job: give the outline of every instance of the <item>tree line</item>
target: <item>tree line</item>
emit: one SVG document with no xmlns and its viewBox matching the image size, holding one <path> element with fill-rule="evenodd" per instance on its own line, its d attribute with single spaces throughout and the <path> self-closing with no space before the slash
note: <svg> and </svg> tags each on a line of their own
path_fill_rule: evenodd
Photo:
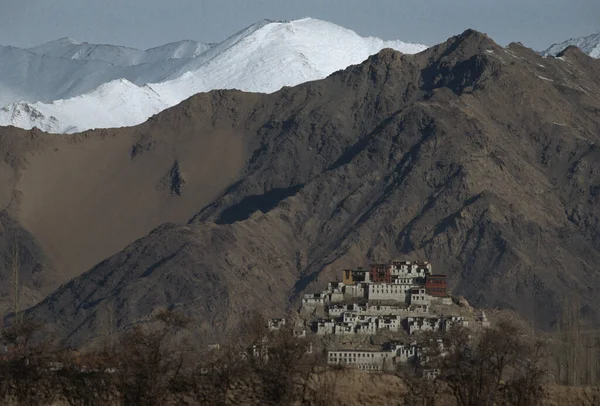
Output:
<svg viewBox="0 0 600 406">
<path fill-rule="evenodd" d="M 268 331 L 266 318 L 254 311 L 238 329 L 234 340 L 200 348 L 186 333 L 190 320 L 179 313 L 165 310 L 157 313 L 154 326 L 137 326 L 114 341 L 86 351 L 74 351 L 44 338 L 42 326 L 32 320 L 15 318 L 13 324 L 3 329 L 0 335 L 0 404 L 15 405 L 219 405 L 242 404 L 281 405 L 344 405 L 336 390 L 344 367 L 327 365 L 325 353 L 311 338 L 298 338 L 292 329 L 283 327 L 276 331 Z M 478 331 L 457 326 L 442 332 L 428 332 L 417 337 L 420 354 L 412 363 L 400 364 L 393 373 L 401 379 L 408 391 L 402 399 L 390 399 L 390 404 L 428 406 L 451 404 L 462 406 L 536 406 L 548 401 L 548 385 L 598 385 L 597 367 L 598 357 L 595 342 L 583 334 L 577 311 L 567 309 L 555 334 L 535 336 L 521 325 L 508 319 L 502 319 L 489 328 Z"/>
</svg>

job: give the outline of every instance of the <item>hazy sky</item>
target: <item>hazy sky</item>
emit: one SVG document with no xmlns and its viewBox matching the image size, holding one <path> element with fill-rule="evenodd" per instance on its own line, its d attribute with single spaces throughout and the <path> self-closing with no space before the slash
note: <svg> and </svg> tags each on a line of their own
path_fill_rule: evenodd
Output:
<svg viewBox="0 0 600 406">
<path fill-rule="evenodd" d="M 146 48 L 182 39 L 191 39 L 214 43 L 261 19 L 294 19 L 308 16 L 330 21 L 354 30 L 360 34 L 434 45 L 471 27 L 486 33 L 502 45 L 516 40 L 536 49 L 543 49 L 555 42 L 600 31 L 600 0 L 211 0 L 0 0 L 0 44 L 25 47 L 67 36 L 80 41 L 126 45 L 141 48 Z"/>
</svg>

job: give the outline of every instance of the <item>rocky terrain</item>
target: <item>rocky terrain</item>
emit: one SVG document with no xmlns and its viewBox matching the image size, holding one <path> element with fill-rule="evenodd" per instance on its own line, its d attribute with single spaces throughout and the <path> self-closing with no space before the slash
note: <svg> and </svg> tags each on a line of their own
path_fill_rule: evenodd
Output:
<svg viewBox="0 0 600 406">
<path fill-rule="evenodd" d="M 266 95 L 221 91 L 197 95 L 132 129 L 92 131 L 72 136 L 46 136 L 40 133 L 3 129 L 3 138 L 13 136 L 37 145 L 20 154 L 4 146 L 14 181 L 5 194 L 19 197 L 9 211 L 60 270 L 50 273 L 62 282 L 82 271 L 91 261 L 109 257 L 55 291 L 29 312 L 75 345 L 145 320 L 160 307 L 181 310 L 201 321 L 197 331 L 206 339 L 216 339 L 229 331 L 254 307 L 274 315 L 295 304 L 301 294 L 334 279 L 340 268 L 393 259 L 430 259 L 436 271 L 448 273 L 454 293 L 462 294 L 476 307 L 504 307 L 518 310 L 539 327 L 551 327 L 567 295 L 579 297 L 582 313 L 596 324 L 600 319 L 598 262 L 600 258 L 599 213 L 600 63 L 572 46 L 555 57 L 545 58 L 517 43 L 503 49 L 483 34 L 471 30 L 414 56 L 386 49 L 364 62 L 324 79 Z M 18 170 L 12 160 L 21 156 Z M 140 237 L 120 252 L 119 248 Z"/>
</svg>

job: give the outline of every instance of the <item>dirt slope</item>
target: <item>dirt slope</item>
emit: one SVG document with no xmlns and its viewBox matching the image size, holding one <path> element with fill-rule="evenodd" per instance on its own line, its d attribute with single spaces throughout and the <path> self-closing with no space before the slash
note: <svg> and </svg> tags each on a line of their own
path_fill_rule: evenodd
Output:
<svg viewBox="0 0 600 406">
<path fill-rule="evenodd" d="M 0 128 L 0 152 L 4 158 L 0 164 L 0 208 L 20 227 L 27 231 L 44 256 L 44 263 L 52 270 L 51 277 L 38 286 L 46 295 L 60 283 L 66 282 L 161 224 L 170 221 L 184 223 L 197 211 L 216 197 L 234 180 L 246 158 L 245 133 L 211 118 L 216 112 L 225 111 L 223 116 L 227 116 L 227 97 L 235 97 L 235 92 L 224 96 L 216 92 L 197 99 L 202 109 L 194 109 L 194 117 L 185 111 L 167 111 L 139 127 L 92 131 L 71 136 L 53 135 L 10 128 Z M 261 96 L 244 95 L 247 100 L 258 101 Z M 29 286 L 28 279 L 22 280 Z"/>
</svg>

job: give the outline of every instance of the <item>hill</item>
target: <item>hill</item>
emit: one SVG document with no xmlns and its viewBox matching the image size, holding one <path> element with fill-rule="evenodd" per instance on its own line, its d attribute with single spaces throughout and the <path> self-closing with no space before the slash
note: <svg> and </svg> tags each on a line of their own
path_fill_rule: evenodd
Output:
<svg viewBox="0 0 600 406">
<path fill-rule="evenodd" d="M 9 127 L 0 127 L 0 175 L 3 181 L 0 190 L 0 212 L 5 212 L 10 229 L 4 235 L 7 240 L 0 245 L 0 257 L 10 260 L 12 245 L 16 233 L 24 251 L 30 245 L 31 251 L 44 254 L 33 256 L 48 272 L 47 277 L 37 281 L 24 274 L 20 280 L 26 287 L 44 295 L 103 259 L 119 251 L 125 246 L 165 222 L 186 222 L 199 208 L 211 202 L 234 181 L 243 163 L 243 138 L 229 132 L 216 130 L 202 113 L 189 120 L 173 114 L 166 113 L 139 127 L 121 130 L 106 130 L 70 135 L 49 135 L 36 130 L 27 131 Z M 4 291 L 11 291 L 11 283 L 1 284 Z M 10 267 L 2 270 L 10 281 Z M 30 267 L 22 255 L 22 268 Z M 22 228 L 28 233 L 20 238 Z M 185 186 L 180 178 L 186 175 Z"/>
<path fill-rule="evenodd" d="M 154 155 L 178 145 L 177 163 L 170 172 L 171 188 L 194 214 L 187 225 L 164 224 L 63 286 L 30 311 L 31 315 L 55 326 L 57 332 L 75 344 L 145 320 L 160 307 L 182 310 L 201 322 L 197 330 L 209 338 L 221 337 L 256 307 L 271 315 L 295 304 L 302 293 L 335 278 L 340 268 L 390 259 L 429 259 L 436 271 L 448 273 L 453 290 L 477 306 L 515 308 L 541 328 L 551 326 L 567 297 L 578 297 L 583 315 L 597 323 L 600 319 L 597 298 L 600 279 L 596 266 L 600 257 L 598 186 L 600 117 L 600 63 L 571 46 L 556 58 L 545 58 L 517 43 L 503 49 L 483 34 L 470 30 L 420 54 L 408 55 L 386 49 L 361 64 L 336 73 L 326 79 L 264 95 L 225 91 L 196 95 L 137 128 L 108 132 L 125 145 L 151 145 Z M 165 144 L 162 140 L 180 139 L 174 125 L 195 129 L 195 139 L 229 136 L 241 146 L 233 167 L 228 153 L 222 149 L 208 152 L 196 145 Z M 217 182 L 222 191 L 199 199 L 186 186 L 222 174 L 222 170 L 197 171 L 189 166 L 200 151 L 230 170 L 230 177 Z M 116 179 L 125 179 L 121 167 L 102 165 Z M 136 178 L 155 185 L 162 170 Z M 78 239 L 87 240 L 93 227 L 82 227 Z M 104 195 L 130 201 L 120 189 Z M 87 212 L 96 217 L 111 204 L 107 203 Z M 84 136 L 94 143 L 102 132 L 88 132 Z M 126 139 L 120 131 L 130 131 L 140 138 Z M 47 240 L 60 226 L 47 227 Z M 127 216 L 122 215 L 119 224 L 125 227 Z M 131 178 L 125 189 L 138 183 Z M 178 157 L 189 153 L 189 162 Z"/>
</svg>

